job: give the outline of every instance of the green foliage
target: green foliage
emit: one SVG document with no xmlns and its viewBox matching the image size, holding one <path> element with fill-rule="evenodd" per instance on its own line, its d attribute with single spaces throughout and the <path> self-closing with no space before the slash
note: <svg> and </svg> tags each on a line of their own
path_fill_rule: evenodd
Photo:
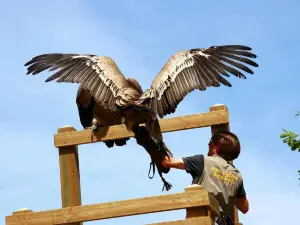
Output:
<svg viewBox="0 0 300 225">
<path fill-rule="evenodd" d="M 283 139 L 283 143 L 285 143 L 289 146 L 292 151 L 294 151 L 298 150 L 299 153 L 300 151 L 300 140 L 298 139 L 297 139 L 299 135 L 295 133 L 292 131 L 288 131 L 284 129 L 283 128 L 284 133 L 280 134 L 280 138 Z M 300 112 L 299 112 L 294 116 L 300 116 Z M 299 175 L 300 177 L 300 170 L 298 170 Z M 300 178 L 299 179 L 300 181 Z"/>
<path fill-rule="evenodd" d="M 293 131 L 288 131 L 284 129 L 282 130 L 285 132 L 281 134 L 280 137 L 281 138 L 283 139 L 283 143 L 289 144 L 288 145 L 293 151 L 298 150 L 300 153 L 300 140 L 296 138 L 300 135 L 295 134 Z"/>
</svg>

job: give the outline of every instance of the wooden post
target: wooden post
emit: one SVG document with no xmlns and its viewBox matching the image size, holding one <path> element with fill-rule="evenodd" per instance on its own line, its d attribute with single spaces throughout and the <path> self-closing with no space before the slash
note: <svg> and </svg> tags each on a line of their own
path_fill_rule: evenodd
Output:
<svg viewBox="0 0 300 225">
<path fill-rule="evenodd" d="M 219 124 L 215 125 L 212 125 L 211 128 L 212 134 L 219 130 L 223 130 L 230 131 L 229 122 L 227 123 Z M 214 111 L 224 110 L 228 112 L 228 107 L 227 109 L 226 105 L 222 104 L 218 104 L 214 105 L 209 108 L 210 112 L 216 112 Z M 229 115 L 228 116 L 229 118 Z"/>
<path fill-rule="evenodd" d="M 210 223 L 213 224 L 214 224 L 215 219 L 214 217 L 208 209 L 203 207 L 199 208 L 200 207 L 197 207 L 193 208 L 187 208 L 186 211 L 186 219 L 198 217 L 207 217 L 207 216 L 211 217 L 211 219 Z M 193 184 L 184 189 L 185 191 L 186 192 L 198 190 L 202 190 L 204 188 L 200 185 L 197 184 Z"/>
<path fill-rule="evenodd" d="M 230 131 L 229 121 L 228 123 L 216 125 L 212 125 L 211 128 L 211 130 L 212 134 L 220 130 Z M 223 104 L 217 104 L 215 105 L 214 105 L 209 108 L 210 112 L 222 110 L 226 110 L 228 113 L 228 108 Z M 239 224 L 238 211 L 236 207 L 234 205 L 234 224 Z M 229 118 L 229 115 L 228 116 Z"/>
<path fill-rule="evenodd" d="M 64 147 L 59 147 L 59 156 L 60 174 L 61 188 L 62 208 L 76 206 L 81 206 L 81 198 L 80 177 L 78 151 L 77 146 L 68 146 Z M 76 129 L 71 126 L 63 126 L 56 131 L 59 133 L 63 133 L 67 132 L 76 131 Z M 82 225 L 82 223 L 72 223 L 72 225 Z"/>
</svg>

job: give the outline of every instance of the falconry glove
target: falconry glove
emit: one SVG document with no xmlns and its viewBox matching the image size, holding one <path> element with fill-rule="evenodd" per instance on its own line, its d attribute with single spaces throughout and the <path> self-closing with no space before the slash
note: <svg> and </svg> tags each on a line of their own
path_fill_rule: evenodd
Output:
<svg viewBox="0 0 300 225">
<path fill-rule="evenodd" d="M 164 168 L 162 165 L 162 155 L 169 155 L 173 156 L 171 152 L 163 142 L 158 143 L 157 140 L 149 135 L 149 133 L 146 127 L 142 127 L 137 126 L 133 127 L 133 129 L 134 134 L 135 132 L 135 137 L 139 145 L 143 146 L 150 156 L 152 161 L 151 161 L 148 175 L 151 180 L 154 176 L 155 172 L 155 164 L 156 166 L 159 174 L 164 184 L 163 189 L 166 188 L 167 191 L 171 189 L 172 185 L 166 181 L 162 175 L 162 173 L 168 173 L 170 169 L 171 168 Z M 153 176 L 151 177 L 149 176 L 151 168 L 152 166 L 153 168 Z"/>
</svg>

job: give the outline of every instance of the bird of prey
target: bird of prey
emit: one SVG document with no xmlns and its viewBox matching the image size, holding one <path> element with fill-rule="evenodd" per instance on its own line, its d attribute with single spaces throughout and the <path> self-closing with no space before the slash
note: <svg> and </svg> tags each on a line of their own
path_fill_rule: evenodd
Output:
<svg viewBox="0 0 300 225">
<path fill-rule="evenodd" d="M 206 48 L 198 48 L 179 51 L 171 56 L 157 75 L 149 88 L 143 91 L 140 84 L 133 78 L 126 79 L 114 61 L 110 57 L 87 54 L 70 54 L 54 53 L 38 55 L 26 63 L 27 69 L 27 74 L 35 75 L 48 69 L 52 71 L 58 70 L 45 81 L 47 82 L 52 81 L 70 83 L 79 83 L 80 85 L 76 101 L 78 108 L 81 122 L 84 128 L 95 130 L 99 127 L 121 124 L 125 124 L 128 130 L 133 130 L 134 126 L 144 122 L 150 134 L 158 142 L 162 142 L 162 136 L 158 121 L 158 117 L 162 118 L 167 115 L 174 113 L 178 105 L 184 98 L 188 94 L 194 90 L 204 91 L 209 87 L 219 87 L 223 85 L 231 87 L 230 82 L 224 78 L 228 77 L 232 74 L 239 78 L 246 78 L 243 71 L 254 75 L 253 71 L 246 65 L 257 67 L 259 65 L 249 58 L 256 58 L 255 54 L 251 53 L 251 47 L 240 45 L 225 45 L 221 46 L 213 46 Z M 122 139 L 109 142 L 106 142 L 107 146 L 120 145 L 124 145 L 128 139 Z"/>
<path fill-rule="evenodd" d="M 78 106 L 81 122 L 84 127 L 95 129 L 100 126 L 113 125 L 125 123 L 129 130 L 141 120 L 156 120 L 158 115 L 161 118 L 168 114 L 174 113 L 178 105 L 184 98 L 187 94 L 196 89 L 203 91 L 209 86 L 218 87 L 222 84 L 231 87 L 231 85 L 223 76 L 229 77 L 229 73 L 241 78 L 247 78 L 239 69 L 251 74 L 254 72 L 242 63 L 257 67 L 258 65 L 248 58 L 256 58 L 256 55 L 250 52 L 251 48 L 240 45 L 226 45 L 222 46 L 214 46 L 207 48 L 200 48 L 180 51 L 171 56 L 159 73 L 154 79 L 150 87 L 144 93 L 141 86 L 135 79 L 131 78 L 126 79 L 114 61 L 110 57 L 85 54 L 62 54 L 58 53 L 38 55 L 24 65 L 29 66 L 27 69 L 27 74 L 35 75 L 47 69 L 51 71 L 58 70 L 45 81 L 48 82 L 57 79 L 56 82 L 76 83 L 80 83 L 76 101 Z"/>
</svg>

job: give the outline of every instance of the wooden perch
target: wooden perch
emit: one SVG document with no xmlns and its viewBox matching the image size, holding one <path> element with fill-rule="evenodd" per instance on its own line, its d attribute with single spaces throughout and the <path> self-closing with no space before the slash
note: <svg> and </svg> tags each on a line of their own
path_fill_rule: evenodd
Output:
<svg viewBox="0 0 300 225">
<path fill-rule="evenodd" d="M 113 140 L 130 137 L 134 136 L 133 132 L 128 131 L 124 124 L 101 128 L 93 134 L 91 130 L 71 131 L 70 132 L 58 133 L 54 135 L 54 144 L 56 148 L 67 146 L 78 145 L 104 141 L 109 140 Z M 160 127 L 163 133 L 197 128 L 204 127 L 221 124 L 227 124 L 229 121 L 228 110 L 227 112 L 226 106 L 220 105 L 220 107 L 224 107 L 224 110 L 213 111 L 205 113 L 196 114 L 163 119 L 159 120 Z"/>
</svg>

